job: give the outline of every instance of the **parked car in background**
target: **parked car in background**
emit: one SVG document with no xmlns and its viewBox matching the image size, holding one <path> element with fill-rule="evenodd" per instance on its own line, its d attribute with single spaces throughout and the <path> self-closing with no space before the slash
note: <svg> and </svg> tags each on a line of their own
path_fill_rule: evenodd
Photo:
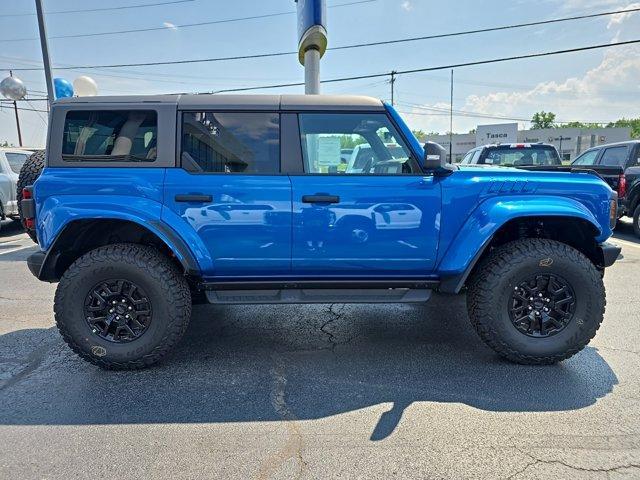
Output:
<svg viewBox="0 0 640 480">
<path fill-rule="evenodd" d="M 515 144 L 512 143 L 508 144 L 498 144 L 486 145 L 474 148 L 468 152 L 460 163 L 472 165 L 516 166 L 548 166 L 563 165 L 556 147 L 550 144 L 538 143 L 533 144 L 525 143 L 521 143 Z"/>
<path fill-rule="evenodd" d="M 624 142 L 604 145 L 592 148 L 584 152 L 572 162 L 572 166 L 589 168 L 596 171 L 618 194 L 618 211 L 619 217 L 627 216 L 632 217 L 635 234 L 640 238 L 640 140 Z"/>
<path fill-rule="evenodd" d="M 0 148 L 0 221 L 9 218 L 19 220 L 18 201 L 16 194 L 18 177 L 21 169 L 26 160 L 31 153 L 31 151 L 18 148 Z"/>
</svg>

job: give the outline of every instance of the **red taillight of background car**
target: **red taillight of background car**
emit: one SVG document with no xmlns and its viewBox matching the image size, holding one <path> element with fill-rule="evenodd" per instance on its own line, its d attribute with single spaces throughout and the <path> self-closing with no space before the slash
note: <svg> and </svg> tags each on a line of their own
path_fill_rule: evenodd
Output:
<svg viewBox="0 0 640 480">
<path fill-rule="evenodd" d="M 32 191 L 30 188 L 23 188 L 22 193 L 22 199 L 31 199 L 33 198 Z"/>
<path fill-rule="evenodd" d="M 626 178 L 624 174 L 620 174 L 619 177 L 618 182 L 618 186 L 617 190 L 618 198 L 624 198 L 626 195 L 627 191 L 627 187 Z"/>
<path fill-rule="evenodd" d="M 35 219 L 33 218 L 27 218 L 29 219 L 25 219 L 25 226 L 26 228 L 31 230 L 35 229 Z"/>
</svg>

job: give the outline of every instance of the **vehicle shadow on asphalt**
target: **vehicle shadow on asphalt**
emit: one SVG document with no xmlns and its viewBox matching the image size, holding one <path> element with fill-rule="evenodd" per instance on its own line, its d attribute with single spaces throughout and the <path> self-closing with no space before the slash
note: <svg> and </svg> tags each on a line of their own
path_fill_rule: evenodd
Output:
<svg viewBox="0 0 640 480">
<path fill-rule="evenodd" d="M 612 241 L 615 243 L 616 238 L 630 242 L 640 245 L 640 239 L 634 234 L 633 223 L 629 219 L 619 220 L 614 231 Z"/>
<path fill-rule="evenodd" d="M 0 425 L 52 425 L 254 422 L 320 419 L 389 402 L 394 405 L 371 428 L 371 441 L 385 439 L 396 429 L 406 408 L 416 402 L 455 402 L 491 412 L 539 412 L 572 410 L 586 407 L 610 393 L 619 380 L 595 347 L 589 347 L 560 365 L 536 367 L 517 365 L 502 361 L 478 339 L 467 321 L 464 297 L 436 296 L 428 305 L 210 306 L 196 306 L 189 330 L 171 358 L 148 370 L 133 372 L 103 371 L 78 359 L 62 342 L 55 328 L 14 331 L 0 336 Z"/>
</svg>

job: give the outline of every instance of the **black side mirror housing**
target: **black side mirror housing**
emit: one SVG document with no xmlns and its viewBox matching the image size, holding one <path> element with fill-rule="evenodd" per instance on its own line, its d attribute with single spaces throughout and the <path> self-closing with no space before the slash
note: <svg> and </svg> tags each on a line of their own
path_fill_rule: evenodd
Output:
<svg viewBox="0 0 640 480">
<path fill-rule="evenodd" d="M 446 150 L 440 145 L 434 142 L 425 142 L 424 149 L 423 169 L 435 175 L 448 175 L 454 171 L 455 167 L 447 163 L 447 157 Z"/>
</svg>

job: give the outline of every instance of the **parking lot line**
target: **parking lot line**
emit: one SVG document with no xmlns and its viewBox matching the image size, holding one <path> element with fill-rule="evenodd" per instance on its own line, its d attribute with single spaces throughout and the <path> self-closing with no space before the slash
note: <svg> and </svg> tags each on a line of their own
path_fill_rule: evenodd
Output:
<svg viewBox="0 0 640 480">
<path fill-rule="evenodd" d="M 625 246 L 628 246 L 640 249 L 640 245 L 627 241 L 615 238 L 613 241 L 615 243 L 619 243 Z"/>
<path fill-rule="evenodd" d="M 8 250 L 0 252 L 0 255 L 3 255 L 11 253 L 32 247 L 32 245 L 25 245 L 27 246 L 22 246 Z"/>
</svg>

